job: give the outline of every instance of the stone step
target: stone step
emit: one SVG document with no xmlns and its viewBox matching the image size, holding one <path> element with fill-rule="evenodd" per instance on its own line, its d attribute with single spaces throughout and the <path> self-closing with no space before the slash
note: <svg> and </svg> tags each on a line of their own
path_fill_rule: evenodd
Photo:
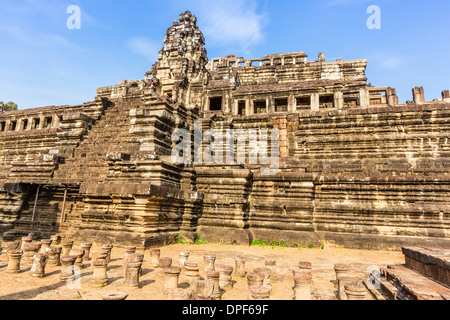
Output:
<svg viewBox="0 0 450 320">
<path fill-rule="evenodd" d="M 450 286 L 450 249 L 415 247 L 406 247 L 401 249 L 405 257 L 405 263 L 407 267 L 431 278 L 447 286 Z"/>
<path fill-rule="evenodd" d="M 106 155 L 111 152 L 127 153 L 131 155 L 135 152 L 139 151 L 140 146 L 138 141 L 129 133 L 131 126 L 129 114 L 132 106 L 126 103 L 119 103 L 107 109 L 91 128 L 80 144 L 76 149 L 72 157 L 66 159 L 65 163 L 61 165 L 54 175 L 54 180 L 69 183 L 79 183 L 89 181 L 104 181 L 107 177 L 109 173 L 109 160 Z"/>
<path fill-rule="evenodd" d="M 381 282 L 381 287 L 389 296 L 397 300 L 443 300 L 450 296 L 450 288 L 447 287 L 417 272 L 407 268 L 405 265 L 392 265 L 394 266 L 389 266 L 385 269 L 382 269 L 382 274 L 385 280 Z"/>
</svg>

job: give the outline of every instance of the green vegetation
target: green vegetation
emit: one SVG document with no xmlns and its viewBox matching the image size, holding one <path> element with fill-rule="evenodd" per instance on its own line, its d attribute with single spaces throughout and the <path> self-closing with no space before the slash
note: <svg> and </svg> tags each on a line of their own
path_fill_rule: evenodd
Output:
<svg viewBox="0 0 450 320">
<path fill-rule="evenodd" d="M 0 108 L 4 108 L 7 111 L 17 110 L 18 108 L 17 104 L 14 104 L 16 103 L 10 101 L 10 102 L 5 103 L 2 101 L 0 101 Z"/>
<path fill-rule="evenodd" d="M 294 242 L 292 245 L 288 245 L 285 241 L 278 241 L 274 240 L 267 242 L 266 240 L 254 239 L 251 244 L 251 246 L 267 247 L 276 248 L 296 248 L 300 249 L 309 248 L 311 249 L 314 248 L 314 243 L 309 243 L 308 245 L 301 248 L 299 244 Z M 195 239 L 193 243 L 188 240 L 186 242 L 181 234 L 178 235 L 177 240 L 177 244 L 187 245 L 191 244 L 196 245 L 206 245 L 212 242 L 208 239 L 202 239 L 199 234 L 195 233 Z M 223 241 L 219 241 L 219 245 L 235 244 L 233 243 L 227 243 Z M 321 249 L 325 249 L 325 244 L 321 243 Z"/>
<path fill-rule="evenodd" d="M 199 238 L 201 237 L 196 237 L 196 239 L 194 243 L 196 245 L 203 245 L 211 243 L 207 240 Z"/>
<path fill-rule="evenodd" d="M 252 241 L 251 245 L 254 246 L 259 246 L 263 247 L 268 245 L 267 244 L 266 241 L 257 239 L 256 239 Z"/>
<path fill-rule="evenodd" d="M 185 245 L 183 244 L 189 244 L 189 243 L 183 240 L 183 237 L 180 233 L 178 236 L 178 242 L 176 243 L 181 244 Z"/>
<path fill-rule="evenodd" d="M 273 248 L 277 247 L 282 248 L 290 248 L 288 247 L 294 248 L 298 248 L 299 246 L 299 244 L 294 242 L 293 244 L 289 246 L 285 241 L 277 241 L 273 240 L 269 243 L 268 243 L 264 240 L 256 239 L 252 241 L 251 245 L 253 246 L 257 246 L 264 247 L 269 246 Z"/>
<path fill-rule="evenodd" d="M 193 244 L 196 245 L 201 245 L 210 244 L 210 241 L 205 239 L 199 238 L 201 237 L 197 234 L 195 234 L 195 240 Z M 183 240 L 183 236 L 180 234 L 179 233 L 177 243 L 180 244 L 187 245 L 192 243 L 189 241 L 185 241 Z"/>
</svg>

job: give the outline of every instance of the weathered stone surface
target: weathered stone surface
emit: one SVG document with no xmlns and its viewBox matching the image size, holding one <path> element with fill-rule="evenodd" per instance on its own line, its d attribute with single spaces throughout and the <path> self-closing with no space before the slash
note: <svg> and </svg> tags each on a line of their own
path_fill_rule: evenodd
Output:
<svg viewBox="0 0 450 320">
<path fill-rule="evenodd" d="M 439 249 L 415 247 L 402 248 L 405 259 L 406 266 L 418 272 L 434 279 L 450 287 L 450 250 L 446 249 Z"/>
<path fill-rule="evenodd" d="M 258 286 L 254 287 L 250 287 L 250 291 L 252 300 L 269 300 L 270 297 L 271 287 L 267 286 Z"/>
<path fill-rule="evenodd" d="M 107 294 L 102 296 L 102 299 L 108 301 L 117 301 L 126 300 L 127 296 L 128 298 L 128 293 L 119 292 L 115 292 L 113 293 Z"/>
<path fill-rule="evenodd" d="M 22 251 L 18 250 L 9 250 L 8 255 L 8 264 L 5 272 L 10 273 L 19 273 L 21 269 L 20 268 L 20 263 L 22 256 Z"/>
<path fill-rule="evenodd" d="M 197 262 L 188 260 L 188 261 L 185 262 L 185 280 L 189 283 L 191 284 L 193 281 L 200 280 L 199 267 Z"/>
<path fill-rule="evenodd" d="M 213 283 L 214 287 L 213 291 L 211 295 L 211 299 L 214 300 L 221 300 L 222 295 L 221 293 L 220 286 L 219 281 L 220 283 L 220 272 L 218 271 L 208 270 L 207 273 L 207 280 L 208 280 Z"/>
<path fill-rule="evenodd" d="M 219 288 L 225 290 L 233 287 L 233 283 L 232 278 L 233 267 L 227 265 L 217 264 L 214 269 L 220 273 L 219 282 Z"/>
<path fill-rule="evenodd" d="M 73 279 L 74 277 L 75 271 L 74 264 L 77 258 L 77 256 L 65 256 L 61 257 L 61 272 L 59 276 L 59 280 L 63 282 Z"/>
<path fill-rule="evenodd" d="M 118 84 L 97 89 L 95 101 L 75 106 L 54 106 L 0 113 L 0 232 L 16 240 L 32 231 L 42 240 L 58 232 L 66 239 L 120 244 L 147 248 L 177 242 L 180 235 L 192 242 L 198 234 L 204 240 L 249 244 L 255 239 L 294 245 L 319 247 L 325 243 L 372 249 L 387 248 L 398 249 L 407 246 L 449 247 L 449 213 L 450 158 L 448 150 L 450 109 L 448 89 L 442 92 L 442 99 L 426 101 L 423 87 L 413 88 L 413 103 L 400 104 L 394 88 L 372 86 L 366 79 L 366 59 L 328 61 L 322 52 L 316 60 L 309 60 L 304 52 L 267 55 L 259 59 L 246 59 L 232 55 L 208 61 L 204 37 L 193 14 L 186 10 L 167 31 L 158 59 L 142 80 L 122 81 Z M 192 162 L 185 164 L 173 163 L 171 156 L 175 142 L 170 138 L 179 128 L 194 132 L 196 121 L 200 121 L 202 133 L 213 130 L 229 136 L 239 130 L 277 129 L 277 140 L 270 138 L 267 144 L 252 148 L 249 136 L 242 151 L 235 145 L 224 145 L 216 151 L 234 151 L 233 161 L 216 164 Z M 257 151 L 277 154 L 279 169 L 267 175 L 265 163 L 250 163 L 249 156 Z M 190 151 L 204 151 L 209 142 L 204 139 L 200 142 L 190 141 Z M 61 256 L 69 254 L 67 247 Z"/>
<path fill-rule="evenodd" d="M 449 294 L 450 290 L 436 282 L 425 277 L 416 272 L 401 266 L 388 266 L 388 269 L 381 270 L 385 276 L 386 280 L 392 282 L 397 288 L 401 289 L 403 295 L 405 299 L 414 300 L 444 300 L 443 295 Z"/>
<path fill-rule="evenodd" d="M 164 290 L 163 296 L 164 294 L 164 300 L 191 300 L 192 298 L 192 292 L 193 291 L 184 289 L 178 288 L 176 289 L 170 289 Z"/>
<path fill-rule="evenodd" d="M 345 288 L 345 292 L 347 296 L 348 300 L 364 300 L 364 299 L 366 295 L 366 290 L 364 286 L 359 284 L 347 284 L 343 287 Z"/>
<path fill-rule="evenodd" d="M 177 267 L 168 267 L 164 269 L 165 276 L 164 289 L 175 289 L 179 286 L 178 285 L 179 276 L 181 272 L 181 268 Z"/>
<path fill-rule="evenodd" d="M 96 287 L 97 288 L 101 288 L 107 285 L 109 281 L 107 273 L 108 261 L 109 260 L 103 259 L 98 259 L 92 262 L 93 269 L 92 282 L 91 280 L 92 285 Z"/>
<path fill-rule="evenodd" d="M 214 283 L 210 281 L 201 280 L 197 280 L 192 282 L 192 289 L 194 300 L 211 300 L 211 297 L 214 291 Z"/>
<path fill-rule="evenodd" d="M 142 264 L 142 262 L 128 262 L 126 267 L 124 285 L 128 287 L 139 287 L 140 282 L 139 277 L 140 271 Z"/>
<path fill-rule="evenodd" d="M 30 271 L 32 276 L 37 277 L 44 277 L 45 275 L 45 267 L 47 263 L 49 257 L 45 254 L 38 253 L 34 255 L 34 259 L 32 267 Z"/>
</svg>

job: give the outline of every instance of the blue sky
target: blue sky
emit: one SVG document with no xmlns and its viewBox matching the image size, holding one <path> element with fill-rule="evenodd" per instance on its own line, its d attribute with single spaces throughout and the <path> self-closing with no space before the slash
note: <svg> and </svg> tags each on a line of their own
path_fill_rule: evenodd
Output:
<svg viewBox="0 0 450 320">
<path fill-rule="evenodd" d="M 314 61 L 320 51 L 329 59 L 368 59 L 367 78 L 375 86 L 390 86 L 396 88 L 401 103 L 412 99 L 411 88 L 424 85 L 426 100 L 441 98 L 441 91 L 450 89 L 450 1 L 444 0 L 307 0 L 267 0 L 263 1 L 249 0 L 169 0 L 165 1 L 141 0 L 0 0 L 0 39 L 2 46 L 0 53 L 0 101 L 15 101 L 21 109 L 52 105 L 80 104 L 95 99 L 95 88 L 116 84 L 122 79 L 141 79 L 155 61 L 166 31 L 182 11 L 189 10 L 197 16 L 199 25 L 205 36 L 209 59 L 233 54 L 247 58 L 258 58 L 267 54 L 303 51 Z M 67 9 L 71 4 L 81 7 L 81 30 L 69 30 L 65 24 L 69 16 Z M 365 24 L 370 15 L 366 12 L 369 5 L 378 5 L 381 10 L 381 30 L 369 30 Z"/>
</svg>

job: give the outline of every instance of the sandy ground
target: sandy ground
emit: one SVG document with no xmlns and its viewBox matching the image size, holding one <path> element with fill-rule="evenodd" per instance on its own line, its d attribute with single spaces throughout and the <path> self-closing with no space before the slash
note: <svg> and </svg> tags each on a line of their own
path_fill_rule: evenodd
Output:
<svg viewBox="0 0 450 320">
<path fill-rule="evenodd" d="M 404 264 L 404 258 L 401 252 L 357 250 L 330 247 L 323 249 L 267 247 L 210 244 L 202 245 L 186 245 L 179 244 L 161 247 L 161 257 L 172 257 L 174 266 L 179 266 L 179 252 L 190 252 L 189 260 L 198 261 L 200 268 L 200 276 L 205 278 L 203 254 L 216 254 L 216 264 L 226 264 L 234 267 L 236 257 L 241 256 L 246 259 L 246 272 L 253 272 L 254 268 L 263 267 L 267 258 L 275 258 L 277 262 L 277 270 L 280 280 L 272 282 L 271 300 L 293 300 L 293 283 L 292 268 L 297 267 L 299 261 L 308 261 L 312 263 L 313 282 L 312 287 L 312 297 L 316 300 L 337 300 L 336 278 L 334 268 L 335 263 L 344 263 L 350 266 L 350 274 L 366 279 L 365 271 L 371 266 L 385 267 L 389 264 Z M 163 300 L 164 272 L 160 269 L 153 269 L 149 267 L 149 251 L 144 251 L 145 257 L 142 275 L 139 288 L 131 288 L 124 286 L 123 248 L 113 248 L 112 253 L 112 260 L 108 268 L 109 285 L 102 288 L 92 281 L 91 262 L 85 262 L 85 266 L 81 271 L 80 288 L 71 289 L 67 287 L 67 283 L 59 281 L 60 267 L 46 266 L 46 277 L 40 278 L 32 277 L 30 271 L 31 265 L 21 265 L 21 273 L 12 275 L 4 272 L 7 265 L 7 255 L 0 255 L 0 300 L 68 300 L 101 300 L 103 295 L 114 292 L 125 292 L 129 294 L 128 300 Z M 236 278 L 233 271 L 233 288 L 223 293 L 222 300 L 248 300 L 247 278 Z M 185 287 L 184 270 L 180 276 L 180 287 Z M 100 248 L 101 244 L 94 244 L 92 251 Z M 366 299 L 374 299 L 368 292 Z"/>
</svg>

